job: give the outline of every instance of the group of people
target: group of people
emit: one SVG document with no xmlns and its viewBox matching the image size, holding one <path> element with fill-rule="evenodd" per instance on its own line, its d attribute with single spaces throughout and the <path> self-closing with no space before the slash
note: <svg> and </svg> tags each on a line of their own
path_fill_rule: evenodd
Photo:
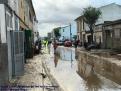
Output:
<svg viewBox="0 0 121 91">
<path fill-rule="evenodd" d="M 35 48 L 34 46 L 35 50 L 36 55 L 37 54 L 41 53 L 42 47 L 48 50 L 49 54 L 50 52 L 51 42 L 53 45 L 53 47 L 55 51 L 58 45 L 56 40 L 53 40 L 53 44 L 52 41 L 48 40 L 37 40 L 35 43 Z M 75 48 L 77 48 L 80 42 L 79 40 L 75 40 L 74 43 Z"/>
</svg>

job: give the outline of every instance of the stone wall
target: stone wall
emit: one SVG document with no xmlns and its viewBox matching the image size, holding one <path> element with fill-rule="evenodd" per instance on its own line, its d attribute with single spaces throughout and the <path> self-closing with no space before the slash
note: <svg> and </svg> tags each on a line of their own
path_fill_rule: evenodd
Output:
<svg viewBox="0 0 121 91">
<path fill-rule="evenodd" d="M 77 61 L 78 59 L 78 72 L 79 74 L 85 76 L 83 77 L 87 77 L 91 75 L 92 74 L 99 74 L 119 84 L 121 84 L 121 62 L 118 60 L 110 58 L 106 58 L 99 56 L 93 54 L 88 52 L 78 50 L 77 52 L 78 56 Z"/>
</svg>

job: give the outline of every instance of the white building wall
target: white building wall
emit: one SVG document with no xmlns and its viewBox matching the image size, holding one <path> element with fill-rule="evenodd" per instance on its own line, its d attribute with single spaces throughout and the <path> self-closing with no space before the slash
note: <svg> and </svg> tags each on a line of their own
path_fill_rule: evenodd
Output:
<svg viewBox="0 0 121 91">
<path fill-rule="evenodd" d="M 121 19 L 121 5 L 120 5 L 113 3 L 105 6 L 103 6 L 97 9 L 101 9 L 100 10 L 102 13 L 100 17 L 96 23 L 97 24 L 95 25 L 104 23 L 104 21 L 112 21 L 116 20 Z M 83 30 L 89 31 L 89 28 L 87 24 L 85 23 L 84 25 L 85 29 Z"/>
<path fill-rule="evenodd" d="M 8 3 L 10 7 L 11 7 L 13 11 L 15 11 L 16 14 L 19 15 L 19 9 L 18 2 L 19 4 L 18 0 L 8 0 Z M 19 30 L 19 19 L 17 18 L 15 14 L 13 14 L 12 21 L 13 26 L 13 30 Z"/>
<path fill-rule="evenodd" d="M 0 30 L 1 33 L 1 43 L 6 43 L 7 42 L 6 39 L 6 29 L 5 16 L 5 8 L 4 4 L 0 4 L 0 13 L 1 11 L 0 17 L 0 21 L 1 27 L 0 25 L 1 31 Z"/>
<path fill-rule="evenodd" d="M 116 20 L 121 19 L 121 5 L 118 5 L 114 3 L 110 4 L 105 6 L 103 6 L 99 8 L 102 13 L 101 17 L 99 19 L 96 24 L 100 24 L 105 22 L 103 21 L 112 21 Z"/>
</svg>

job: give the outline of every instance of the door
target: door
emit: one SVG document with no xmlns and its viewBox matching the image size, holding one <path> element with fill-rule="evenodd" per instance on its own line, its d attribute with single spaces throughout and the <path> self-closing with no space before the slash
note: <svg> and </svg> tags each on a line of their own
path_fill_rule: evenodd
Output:
<svg viewBox="0 0 121 91">
<path fill-rule="evenodd" d="M 9 41 L 11 42 L 8 42 L 9 48 L 8 47 L 9 51 L 10 49 L 9 54 L 12 54 L 10 56 L 11 60 L 9 60 L 10 62 L 9 63 L 9 67 L 11 67 L 12 71 L 12 76 L 19 76 L 23 74 L 24 68 L 24 32 L 20 31 L 8 31 L 8 35 L 10 35 L 9 38 L 10 38 Z"/>
<path fill-rule="evenodd" d="M 106 30 L 105 33 L 106 31 L 106 48 L 111 49 L 112 47 L 112 36 L 111 38 L 112 35 L 110 30 Z"/>
<path fill-rule="evenodd" d="M 91 38 L 92 40 L 91 35 L 89 35 L 87 36 L 88 42 L 88 44 L 91 44 L 91 40 L 92 42 Z"/>
<path fill-rule="evenodd" d="M 14 67 L 13 65 L 14 75 L 17 76 L 18 76 L 22 74 L 24 70 L 24 32 L 20 31 L 15 31 L 13 32 L 13 36 L 14 40 L 13 38 L 14 42 L 13 40 L 14 44 L 13 42 L 14 46 L 13 44 L 14 50 Z"/>
</svg>

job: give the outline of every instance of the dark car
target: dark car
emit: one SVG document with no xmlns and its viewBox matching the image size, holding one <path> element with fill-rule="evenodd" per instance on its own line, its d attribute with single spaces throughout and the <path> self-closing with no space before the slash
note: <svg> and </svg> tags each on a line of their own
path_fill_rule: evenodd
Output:
<svg viewBox="0 0 121 91">
<path fill-rule="evenodd" d="M 88 45 L 89 46 L 85 49 L 89 50 L 94 49 L 99 49 L 100 48 L 100 44 L 95 43 Z"/>
</svg>

